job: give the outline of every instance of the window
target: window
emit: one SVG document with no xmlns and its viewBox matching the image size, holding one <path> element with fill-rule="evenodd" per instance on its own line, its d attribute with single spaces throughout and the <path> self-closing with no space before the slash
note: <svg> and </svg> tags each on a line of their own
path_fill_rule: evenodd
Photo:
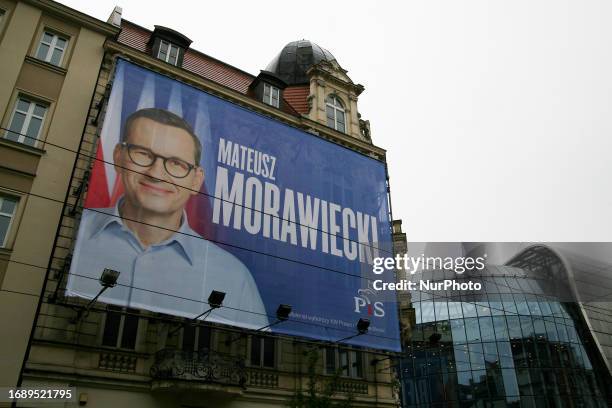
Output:
<svg viewBox="0 0 612 408">
<path fill-rule="evenodd" d="M 137 315 L 140 311 L 133 309 L 126 309 L 114 306 L 108 306 L 102 341 L 102 345 L 112 347 L 128 349 L 135 349 L 138 328 L 139 318 Z"/>
<path fill-rule="evenodd" d="M 325 373 L 332 375 L 339 371 L 340 376 L 356 378 L 363 378 L 363 354 L 360 350 L 346 349 L 338 349 L 329 347 L 325 349 Z"/>
<path fill-rule="evenodd" d="M 0 196 L 0 247 L 5 247 L 10 227 L 14 216 L 18 201 L 16 198 L 8 197 L 4 196 Z"/>
<path fill-rule="evenodd" d="M 5 136 L 7 139 L 28 145 L 34 146 L 40 134 L 47 109 L 45 105 L 37 102 L 33 102 L 23 97 L 18 97 L 15 108 L 9 125 L 9 129 Z"/>
<path fill-rule="evenodd" d="M 36 54 L 36 58 L 60 67 L 68 44 L 68 40 L 60 36 L 48 31 L 44 31 Z"/>
<path fill-rule="evenodd" d="M 0 35 L 4 24 L 7 18 L 7 14 L 6 10 L 0 8 Z"/>
<path fill-rule="evenodd" d="M 255 366 L 272 368 L 275 367 L 275 342 L 273 338 L 260 336 L 252 336 L 251 341 L 250 365 Z"/>
<path fill-rule="evenodd" d="M 335 374 L 337 365 L 336 362 L 336 349 L 332 348 L 326 348 L 325 351 L 325 370 L 326 374 Z"/>
<path fill-rule="evenodd" d="M 269 84 L 264 83 L 264 91 L 263 102 L 277 108 L 279 107 L 280 93 L 279 89 Z"/>
<path fill-rule="evenodd" d="M 201 326 L 198 327 L 190 325 L 186 325 L 183 330 L 182 346 L 183 350 L 188 351 L 201 351 L 210 349 L 211 339 L 211 330 L 209 327 Z"/>
<path fill-rule="evenodd" d="M 176 66 L 178 62 L 179 48 L 175 45 L 169 42 L 161 40 L 157 57 L 162 60 L 168 63 Z"/>
<path fill-rule="evenodd" d="M 337 96 L 332 95 L 327 98 L 326 102 L 327 122 L 327 126 L 344 133 L 346 132 L 345 119 L 345 112 L 343 104 Z"/>
</svg>

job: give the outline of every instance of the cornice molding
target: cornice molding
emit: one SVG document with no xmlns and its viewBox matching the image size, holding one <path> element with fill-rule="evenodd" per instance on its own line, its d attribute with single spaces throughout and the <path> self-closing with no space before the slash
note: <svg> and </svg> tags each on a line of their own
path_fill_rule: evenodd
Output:
<svg viewBox="0 0 612 408">
<path fill-rule="evenodd" d="M 333 69 L 330 71 L 321 63 L 318 64 L 313 66 L 306 73 L 312 78 L 310 79 L 323 80 L 335 84 L 335 85 L 346 89 L 358 96 L 365 90 L 364 86 L 360 84 L 355 84 L 348 76 L 346 77 L 350 80 L 346 81 L 333 75 L 334 68 L 330 66 Z M 346 71 L 342 70 L 337 71 L 345 74 L 346 75 Z"/>
<path fill-rule="evenodd" d="M 7 139 L 3 137 L 4 138 L 0 138 L 0 145 L 8 148 L 26 153 L 31 155 L 40 157 L 46 154 L 46 150 L 31 146 L 18 142 Z M 44 144 L 45 140 L 39 140 L 40 143 Z"/>
<path fill-rule="evenodd" d="M 67 69 L 52 64 L 38 59 L 26 54 L 25 61 L 31 64 L 42 68 L 55 73 L 62 76 L 66 76 L 67 72 Z"/>
<path fill-rule="evenodd" d="M 108 37 L 113 37 L 120 32 L 120 28 L 114 26 L 109 23 L 104 22 L 93 17 L 51 0 L 22 0 L 25 2 L 50 14 L 76 23 L 80 25 L 101 33 Z"/>
</svg>

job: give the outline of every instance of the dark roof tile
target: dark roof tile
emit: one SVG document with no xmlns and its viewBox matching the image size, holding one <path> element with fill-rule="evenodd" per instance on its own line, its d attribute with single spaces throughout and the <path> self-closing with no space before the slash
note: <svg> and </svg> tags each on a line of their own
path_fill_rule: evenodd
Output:
<svg viewBox="0 0 612 408">
<path fill-rule="evenodd" d="M 298 113 L 302 114 L 306 114 L 309 112 L 308 101 L 308 96 L 310 91 L 308 85 L 303 85 L 301 86 L 290 86 L 286 88 L 283 93 L 284 98 L 288 104 L 290 104 Z"/>
</svg>

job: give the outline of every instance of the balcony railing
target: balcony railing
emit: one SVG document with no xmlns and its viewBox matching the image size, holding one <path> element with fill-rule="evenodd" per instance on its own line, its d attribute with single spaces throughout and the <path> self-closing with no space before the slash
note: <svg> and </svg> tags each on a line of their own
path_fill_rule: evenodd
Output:
<svg viewBox="0 0 612 408">
<path fill-rule="evenodd" d="M 165 349 L 155 353 L 155 360 L 150 370 L 151 377 L 155 379 L 176 380 L 189 380 L 227 385 L 233 385 L 242 387 L 246 386 L 247 378 L 243 359 L 239 357 L 231 355 L 213 352 L 208 350 L 198 351 L 187 351 L 172 349 Z"/>
<path fill-rule="evenodd" d="M 101 352 L 99 359 L 99 368 L 106 370 L 116 371 L 121 372 L 134 373 L 136 369 L 137 361 L 137 356 L 127 354 L 111 352 Z"/>
<path fill-rule="evenodd" d="M 344 393 L 356 394 L 360 394 L 367 395 L 368 393 L 368 384 L 364 382 L 347 380 L 339 380 L 334 387 L 334 391 Z"/>
<path fill-rule="evenodd" d="M 266 370 L 256 369 L 250 368 L 247 373 L 248 377 L 248 385 L 256 387 L 278 388 L 279 382 L 279 376 L 277 372 L 271 372 Z"/>
</svg>

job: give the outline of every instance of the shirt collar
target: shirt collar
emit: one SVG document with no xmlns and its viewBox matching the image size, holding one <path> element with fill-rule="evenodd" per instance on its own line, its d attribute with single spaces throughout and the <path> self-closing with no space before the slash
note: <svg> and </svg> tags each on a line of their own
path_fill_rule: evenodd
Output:
<svg viewBox="0 0 612 408">
<path fill-rule="evenodd" d="M 170 238 L 157 244 L 151 245 L 153 247 L 169 246 L 175 242 L 179 245 L 183 254 L 193 266 L 197 249 L 194 240 L 204 239 L 189 227 L 187 220 L 187 215 L 184 209 L 180 227 Z M 96 209 L 85 209 L 96 213 L 92 225 L 92 233 L 90 237 L 92 239 L 96 237 L 115 224 L 120 228 L 134 235 L 132 231 L 124 224 L 119 212 L 119 207 L 124 197 L 121 197 L 113 207 Z"/>
</svg>

